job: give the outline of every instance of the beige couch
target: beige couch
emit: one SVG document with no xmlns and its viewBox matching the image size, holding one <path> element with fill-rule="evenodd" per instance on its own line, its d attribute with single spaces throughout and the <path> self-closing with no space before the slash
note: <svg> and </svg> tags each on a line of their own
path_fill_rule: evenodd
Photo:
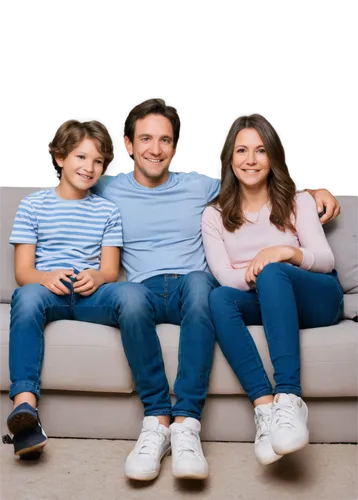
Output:
<svg viewBox="0 0 358 500">
<path fill-rule="evenodd" d="M 143 415 L 141 403 L 135 393 L 130 371 L 122 347 L 120 333 L 116 328 L 72 321 L 58 321 L 48 325 L 45 330 L 45 356 L 43 369 L 42 396 L 40 404 L 42 421 L 49 436 L 136 439 L 141 426 Z M 357 442 L 357 376 L 358 372 L 357 355 L 358 336 L 357 321 L 358 273 L 357 262 L 357 197 L 338 197 L 342 207 L 342 216 L 325 227 L 328 238 L 336 257 L 336 265 L 345 294 L 344 320 L 332 327 L 301 330 L 302 385 L 304 397 L 309 406 L 310 442 Z M 217 346 L 215 355 L 208 396 L 202 419 L 202 436 L 204 440 L 231 441 L 253 441 L 254 425 L 251 405 Z M 6 418 L 11 408 L 7 393 L 9 385 L 8 366 L 9 319 L 11 295 L 16 286 L 13 276 L 13 250 L 8 241 L 16 209 L 21 198 L 35 190 L 30 188 L 1 188 L 1 243 L 0 294 L 1 344 L 0 360 L 1 386 L 1 431 L 6 433 Z M 179 327 L 163 324 L 158 326 L 158 333 L 162 347 L 169 382 L 172 390 L 176 372 Z M 271 379 L 273 372 L 262 327 L 249 327 Z"/>
</svg>

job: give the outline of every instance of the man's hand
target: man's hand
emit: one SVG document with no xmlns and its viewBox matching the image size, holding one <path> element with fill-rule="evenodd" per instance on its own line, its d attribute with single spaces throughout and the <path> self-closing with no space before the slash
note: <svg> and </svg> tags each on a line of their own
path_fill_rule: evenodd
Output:
<svg viewBox="0 0 358 500">
<path fill-rule="evenodd" d="M 325 207 L 325 213 L 320 219 L 321 223 L 324 224 L 336 218 L 340 213 L 341 208 L 337 200 L 329 191 L 325 189 L 311 190 L 306 190 L 313 196 L 316 202 L 317 207 L 317 211 L 320 215 L 323 211 Z"/>
<path fill-rule="evenodd" d="M 45 287 L 49 290 L 57 295 L 66 295 L 70 294 L 70 290 L 60 281 L 62 280 L 71 283 L 71 279 L 67 276 L 75 276 L 73 269 L 59 269 L 57 270 L 44 272 L 41 278 L 40 284 Z"/>
<path fill-rule="evenodd" d="M 259 274 L 266 265 L 270 263 L 277 262 L 285 262 L 290 260 L 294 257 L 295 253 L 295 249 L 289 246 L 277 246 L 269 247 L 260 251 L 254 258 L 251 262 L 246 272 L 245 279 L 248 285 L 251 287 L 256 283 L 256 279 Z"/>
<path fill-rule="evenodd" d="M 100 271 L 92 269 L 87 269 L 82 271 L 77 275 L 76 280 L 73 285 L 74 292 L 78 293 L 82 296 L 89 296 L 95 292 L 104 282 L 104 280 Z"/>
</svg>

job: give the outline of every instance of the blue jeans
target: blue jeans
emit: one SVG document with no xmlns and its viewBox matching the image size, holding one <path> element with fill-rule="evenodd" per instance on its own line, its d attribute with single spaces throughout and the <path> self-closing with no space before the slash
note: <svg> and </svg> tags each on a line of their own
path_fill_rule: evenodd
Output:
<svg viewBox="0 0 358 500">
<path fill-rule="evenodd" d="M 210 315 L 209 294 L 218 284 L 210 274 L 203 272 L 192 272 L 185 276 L 173 275 L 160 275 L 147 280 L 143 284 L 131 283 L 114 283 L 102 285 L 95 293 L 88 297 L 82 297 L 74 292 L 70 284 L 71 295 L 59 297 L 40 285 L 34 284 L 21 287 L 14 292 L 11 310 L 10 337 L 10 398 L 23 391 L 33 392 L 39 400 L 40 394 L 41 372 L 44 354 L 44 328 L 46 323 L 57 320 L 68 319 L 120 327 L 123 346 L 132 372 L 138 394 L 144 405 L 145 415 L 180 415 L 200 418 L 206 395 L 209 375 L 212 363 L 215 334 Z M 178 374 L 175 385 L 177 400 L 172 414 L 171 404 L 159 340 L 154 325 L 165 322 L 181 325 Z"/>
<path fill-rule="evenodd" d="M 256 289 L 248 292 L 224 286 L 216 289 L 210 294 L 210 305 L 218 343 L 222 351 L 252 402 L 260 397 L 274 393 L 290 393 L 301 396 L 300 375 L 300 359 L 299 328 L 322 327 L 339 323 L 343 308 L 343 292 L 335 271 L 329 274 L 316 273 L 304 270 L 286 263 L 272 263 L 264 267 L 257 278 Z M 274 391 L 265 371 L 254 341 L 246 325 L 263 325 L 274 370 L 274 377 L 276 384 Z"/>
</svg>

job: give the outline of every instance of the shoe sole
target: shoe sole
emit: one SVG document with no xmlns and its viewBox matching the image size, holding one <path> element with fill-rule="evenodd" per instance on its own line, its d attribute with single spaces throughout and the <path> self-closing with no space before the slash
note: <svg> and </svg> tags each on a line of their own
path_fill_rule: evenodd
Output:
<svg viewBox="0 0 358 500">
<path fill-rule="evenodd" d="M 269 459 L 264 460 L 259 458 L 257 455 L 255 455 L 259 463 L 263 465 L 269 465 L 278 461 L 279 460 L 284 456 L 282 455 L 277 455 L 277 457 L 273 457 Z"/>
<path fill-rule="evenodd" d="M 47 438 L 46 440 L 42 442 L 27 448 L 22 449 L 16 452 L 15 455 L 20 457 L 26 454 L 34 452 L 41 450 L 47 444 L 48 440 Z"/>
<path fill-rule="evenodd" d="M 19 456 L 19 459 L 25 461 L 34 461 L 40 459 L 42 455 L 43 451 L 42 449 L 37 451 L 27 453 L 23 455 Z"/>
<path fill-rule="evenodd" d="M 301 450 L 299 449 L 303 449 L 309 442 L 309 435 L 307 434 L 306 440 L 302 442 L 295 446 L 293 446 L 290 448 L 284 449 L 276 448 L 272 445 L 274 452 L 280 455 L 285 455 Z"/>
<path fill-rule="evenodd" d="M 177 479 L 186 479 L 203 480 L 207 478 L 208 478 L 209 474 L 208 472 L 206 473 L 197 474 L 188 472 L 187 473 L 183 472 L 179 473 L 175 472 L 172 471 L 172 476 Z"/>
<path fill-rule="evenodd" d="M 132 472 L 129 471 L 125 471 L 125 476 L 130 479 L 140 481 L 149 481 L 154 479 L 159 475 L 160 469 L 160 467 L 158 471 L 154 471 L 151 473 L 145 473 L 141 474 L 137 472 L 130 473 Z M 171 451 L 171 448 L 170 448 L 161 456 L 160 461 L 161 462 L 164 457 L 170 455 Z"/>
<path fill-rule="evenodd" d="M 14 435 L 19 433 L 36 427 L 37 421 L 37 417 L 32 414 L 33 413 L 27 412 L 23 412 L 14 416 L 7 424 L 9 431 Z"/>
</svg>

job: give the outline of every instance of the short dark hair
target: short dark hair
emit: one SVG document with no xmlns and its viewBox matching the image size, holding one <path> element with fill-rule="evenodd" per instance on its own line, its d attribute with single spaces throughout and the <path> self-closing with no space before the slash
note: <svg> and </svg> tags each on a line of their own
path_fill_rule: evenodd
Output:
<svg viewBox="0 0 358 500">
<path fill-rule="evenodd" d="M 59 127 L 53 139 L 49 144 L 49 152 L 52 158 L 52 162 L 57 173 L 57 177 L 61 179 L 62 168 L 57 165 L 56 156 L 65 159 L 72 150 L 85 138 L 93 139 L 99 146 L 98 150 L 102 153 L 104 158 L 103 169 L 103 173 L 105 172 L 108 166 L 114 157 L 112 140 L 105 126 L 101 123 L 97 121 L 81 122 L 74 120 L 68 120 Z"/>
<path fill-rule="evenodd" d="M 145 117 L 150 114 L 161 115 L 167 118 L 171 123 L 173 130 L 173 146 L 175 150 L 179 138 L 180 130 L 180 120 L 175 107 L 167 106 L 164 100 L 155 98 L 147 100 L 136 106 L 131 110 L 125 122 L 124 131 L 124 136 L 127 136 L 133 144 L 135 129 L 135 125 L 137 120 Z M 133 155 L 131 155 L 132 159 Z"/>
</svg>

